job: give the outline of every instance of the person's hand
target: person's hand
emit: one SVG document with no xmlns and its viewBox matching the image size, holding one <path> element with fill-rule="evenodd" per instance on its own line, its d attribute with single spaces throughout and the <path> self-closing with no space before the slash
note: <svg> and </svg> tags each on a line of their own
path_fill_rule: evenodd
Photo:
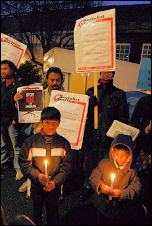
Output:
<svg viewBox="0 0 152 226">
<path fill-rule="evenodd" d="M 118 198 L 120 196 L 121 192 L 121 190 L 119 189 L 113 189 L 111 193 L 112 197 Z"/>
<path fill-rule="evenodd" d="M 39 173 L 38 175 L 38 179 L 41 184 L 45 186 L 49 183 L 49 179 L 52 177 L 48 176 L 47 176 L 44 174 Z"/>
<path fill-rule="evenodd" d="M 43 189 L 43 190 L 48 192 L 52 191 L 55 187 L 55 182 L 53 181 L 49 181 L 45 186 Z"/>
<path fill-rule="evenodd" d="M 150 131 L 151 130 L 151 126 L 147 126 L 145 129 L 145 133 L 148 134 Z"/>
<path fill-rule="evenodd" d="M 99 101 L 99 97 L 93 96 L 93 106 L 96 107 L 94 106 L 98 105 Z"/>
<path fill-rule="evenodd" d="M 16 124 L 16 121 L 14 120 L 12 120 L 12 124 Z"/>
<path fill-rule="evenodd" d="M 23 98 L 23 97 L 20 93 L 16 93 L 14 96 L 14 101 L 16 102 Z"/>
<path fill-rule="evenodd" d="M 102 193 L 106 194 L 110 194 L 111 190 L 111 189 L 108 185 L 104 184 L 100 184 L 98 188 L 98 192 L 97 190 L 98 195 Z"/>
</svg>

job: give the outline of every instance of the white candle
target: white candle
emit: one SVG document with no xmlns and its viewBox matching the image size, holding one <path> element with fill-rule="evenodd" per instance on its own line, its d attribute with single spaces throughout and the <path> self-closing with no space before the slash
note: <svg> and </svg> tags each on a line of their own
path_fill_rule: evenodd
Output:
<svg viewBox="0 0 152 226">
<path fill-rule="evenodd" d="M 45 160 L 45 175 L 48 176 L 47 167 L 47 160 Z"/>
<path fill-rule="evenodd" d="M 115 176 L 114 172 L 112 175 L 111 173 L 111 189 L 113 189 L 113 184 Z"/>
<path fill-rule="evenodd" d="M 110 187 L 112 191 L 113 188 L 113 184 L 115 176 L 115 174 L 113 172 L 111 175 L 111 186 Z M 110 194 L 109 199 L 110 200 L 112 200 L 112 196 Z"/>
</svg>

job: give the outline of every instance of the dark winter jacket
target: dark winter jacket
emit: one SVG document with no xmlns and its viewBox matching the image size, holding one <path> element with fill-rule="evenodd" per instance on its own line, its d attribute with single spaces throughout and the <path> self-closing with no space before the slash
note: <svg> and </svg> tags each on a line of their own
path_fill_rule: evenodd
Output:
<svg viewBox="0 0 152 226">
<path fill-rule="evenodd" d="M 123 135 L 124 134 L 119 134 L 112 142 L 109 154 L 109 159 L 105 159 L 100 161 L 98 165 L 92 172 L 89 179 L 90 179 L 92 186 L 93 187 L 95 191 L 94 198 L 94 202 L 96 206 L 102 213 L 104 215 L 108 217 L 113 217 L 119 214 L 124 213 L 139 202 L 138 198 L 141 190 L 141 185 L 134 169 L 131 168 L 132 158 L 132 154 L 134 147 L 131 136 Z M 123 144 L 130 148 L 131 153 L 128 158 L 125 167 L 121 169 L 115 165 L 113 157 L 113 147 L 117 144 Z M 101 193 L 102 194 L 98 195 L 97 192 L 99 185 L 103 183 L 109 186 L 111 185 L 111 180 L 110 176 L 113 172 L 115 174 L 115 178 L 113 184 L 113 188 L 116 189 L 120 189 L 121 191 L 121 195 L 117 198 L 113 198 L 112 201 L 109 201 L 109 196 L 105 194 Z"/>
<path fill-rule="evenodd" d="M 111 142 L 110 138 L 105 135 L 112 124 L 114 120 L 117 120 L 127 124 L 128 122 L 129 116 L 128 103 L 127 105 L 126 95 L 124 91 L 113 86 L 113 80 L 108 86 L 105 90 L 103 87 L 103 83 L 98 86 L 98 95 L 99 99 L 98 110 L 98 135 L 101 142 L 102 143 L 106 143 Z M 94 129 L 94 105 L 93 101 L 94 91 L 94 87 L 92 87 L 88 89 L 86 94 L 91 97 L 90 98 L 89 103 L 88 114 L 86 124 L 85 134 L 87 143 L 93 139 Z"/>
<path fill-rule="evenodd" d="M 147 95 L 142 97 L 141 97 L 139 101 L 137 103 L 134 110 L 131 120 L 131 125 L 139 129 L 140 131 L 140 132 L 137 138 L 136 137 L 137 146 L 139 150 L 138 151 L 142 150 L 140 149 L 144 150 L 145 153 L 151 154 L 151 130 L 147 135 L 145 132 L 145 128 L 150 124 L 151 116 L 151 95 Z"/>
<path fill-rule="evenodd" d="M 42 133 L 38 133 L 26 139 L 22 147 L 21 151 L 19 155 L 19 164 L 21 168 L 23 175 L 28 178 L 31 179 L 31 197 L 38 198 L 39 198 L 40 193 L 43 191 L 43 187 L 38 180 L 38 174 L 41 173 L 45 174 L 45 167 L 44 160 L 48 159 L 48 176 L 51 176 L 51 180 L 55 182 L 57 186 L 63 184 L 65 180 L 66 180 L 72 169 L 72 165 L 71 150 L 70 143 L 63 137 L 57 134 L 50 136 L 40 134 Z"/>
<path fill-rule="evenodd" d="M 15 82 L 7 86 L 6 85 L 6 80 L 3 81 L 1 85 L 1 122 L 2 126 L 7 126 L 11 124 L 14 119 L 17 123 L 18 121 L 18 112 L 16 107 L 15 106 L 14 96 L 17 91 L 17 88 L 21 86 L 22 86 L 21 81 L 18 81 L 16 78 Z"/>
</svg>

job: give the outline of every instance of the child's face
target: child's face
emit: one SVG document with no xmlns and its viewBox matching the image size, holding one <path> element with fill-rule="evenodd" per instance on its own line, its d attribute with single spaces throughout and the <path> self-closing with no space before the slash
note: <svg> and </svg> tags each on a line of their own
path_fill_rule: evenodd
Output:
<svg viewBox="0 0 152 226">
<path fill-rule="evenodd" d="M 118 150 L 119 149 L 114 148 L 113 156 L 119 167 L 124 166 L 126 162 L 129 155 L 130 154 L 126 151 L 122 149 Z"/>
<path fill-rule="evenodd" d="M 43 120 L 43 123 L 40 119 L 40 123 L 42 126 L 44 134 L 48 135 L 52 135 L 55 134 L 58 127 L 60 123 L 58 123 L 60 122 L 56 120 L 52 120 L 48 119 L 49 120 Z"/>
</svg>

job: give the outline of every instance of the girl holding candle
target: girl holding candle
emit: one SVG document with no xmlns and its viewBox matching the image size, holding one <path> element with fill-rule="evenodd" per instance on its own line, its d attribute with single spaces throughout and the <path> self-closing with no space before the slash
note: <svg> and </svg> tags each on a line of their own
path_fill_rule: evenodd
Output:
<svg viewBox="0 0 152 226">
<path fill-rule="evenodd" d="M 132 160 L 132 156 L 134 149 L 134 144 L 131 137 L 127 135 L 119 134 L 113 141 L 110 148 L 109 154 L 109 158 L 101 160 L 96 168 L 92 172 L 89 178 L 92 186 L 95 191 L 93 195 L 93 202 L 96 207 L 99 211 L 101 218 L 101 223 L 110 224 L 127 224 L 125 223 L 137 224 L 137 219 L 140 223 L 145 221 L 144 209 L 143 209 L 139 199 L 140 195 L 141 188 L 141 184 L 136 174 L 135 169 L 131 168 Z M 137 211 L 138 211 L 140 220 L 137 217 Z M 136 213 L 136 218 L 134 214 L 134 213 Z"/>
</svg>

